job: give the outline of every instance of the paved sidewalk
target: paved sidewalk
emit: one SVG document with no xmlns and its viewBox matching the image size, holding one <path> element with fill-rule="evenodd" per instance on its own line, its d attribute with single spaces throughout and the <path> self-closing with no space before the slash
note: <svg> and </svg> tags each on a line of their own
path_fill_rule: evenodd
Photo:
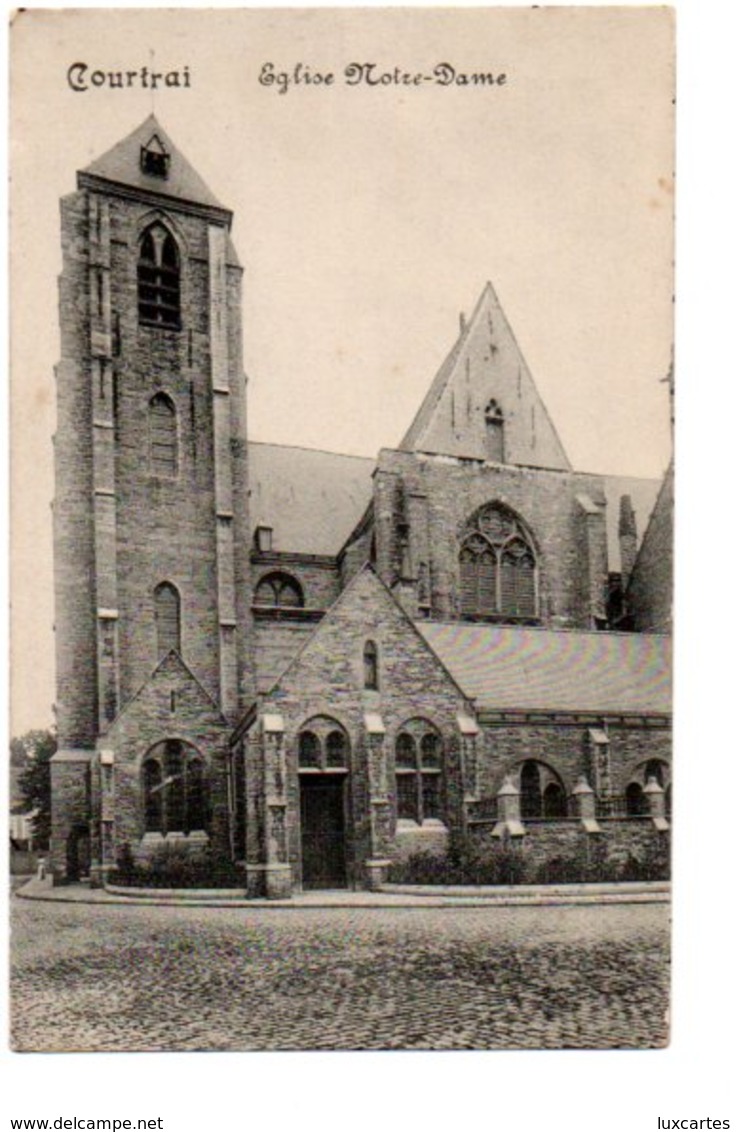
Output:
<svg viewBox="0 0 741 1132">
<path fill-rule="evenodd" d="M 461 908 L 503 906 L 540 906 L 611 904 L 666 903 L 670 902 L 670 883 L 654 882 L 538 886 L 461 887 L 387 885 L 381 892 L 339 890 L 325 890 L 300 893 L 286 900 L 246 899 L 239 890 L 225 890 L 221 893 L 180 890 L 140 890 L 137 896 L 126 895 L 119 890 L 93 889 L 81 884 L 50 887 L 48 883 L 35 878 L 16 891 L 15 896 L 27 899 L 79 904 L 145 906 L 258 908 L 284 908 L 298 910 L 310 908 Z"/>
</svg>

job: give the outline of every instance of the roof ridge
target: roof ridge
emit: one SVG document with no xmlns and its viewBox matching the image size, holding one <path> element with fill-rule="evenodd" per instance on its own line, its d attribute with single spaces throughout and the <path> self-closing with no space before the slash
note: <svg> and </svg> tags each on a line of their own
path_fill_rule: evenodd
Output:
<svg viewBox="0 0 741 1132">
<path fill-rule="evenodd" d="M 377 456 L 363 456 L 351 453 L 347 453 L 332 451 L 327 449 L 310 447 L 306 445 L 287 444 L 278 442 L 255 440 L 251 438 L 248 442 L 249 446 L 258 445 L 265 447 L 269 447 L 309 452 L 329 456 L 335 456 L 344 459 L 355 459 L 375 463 L 377 460 Z"/>
</svg>

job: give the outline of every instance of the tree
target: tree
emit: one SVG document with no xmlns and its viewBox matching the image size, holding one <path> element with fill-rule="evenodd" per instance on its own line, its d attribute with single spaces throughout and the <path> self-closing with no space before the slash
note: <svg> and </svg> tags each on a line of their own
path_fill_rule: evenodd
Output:
<svg viewBox="0 0 741 1132">
<path fill-rule="evenodd" d="M 10 746 L 11 767 L 19 769 L 18 786 L 23 812 L 33 813 L 32 826 L 36 846 L 41 849 L 48 849 L 51 830 L 51 780 L 50 761 L 57 748 L 57 737 L 49 730 L 32 730 L 22 736 L 11 739 Z"/>
</svg>

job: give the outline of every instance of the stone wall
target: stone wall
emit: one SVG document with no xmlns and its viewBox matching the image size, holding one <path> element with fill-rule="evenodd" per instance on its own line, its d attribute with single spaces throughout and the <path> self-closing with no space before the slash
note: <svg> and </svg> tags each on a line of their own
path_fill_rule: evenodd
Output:
<svg viewBox="0 0 741 1132">
<path fill-rule="evenodd" d="M 382 450 L 374 491 L 375 525 L 379 576 L 391 586 L 402 569 L 403 542 L 402 525 L 408 523 L 409 559 L 413 577 L 419 577 L 421 563 L 428 570 L 432 618 L 447 620 L 458 618 L 458 560 L 460 540 L 469 518 L 485 503 L 501 502 L 518 514 L 533 537 L 538 557 L 539 619 L 542 624 L 555 627 L 590 628 L 605 615 L 604 598 L 607 576 L 607 545 L 603 483 L 601 477 L 562 471 L 490 465 L 475 461 Z"/>
</svg>

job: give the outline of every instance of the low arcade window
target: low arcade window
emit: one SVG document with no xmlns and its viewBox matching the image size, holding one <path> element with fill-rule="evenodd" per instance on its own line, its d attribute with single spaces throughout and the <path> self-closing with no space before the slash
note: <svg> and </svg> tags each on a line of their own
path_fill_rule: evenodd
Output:
<svg viewBox="0 0 741 1132">
<path fill-rule="evenodd" d="M 294 608 L 302 608 L 304 604 L 304 597 L 301 587 L 297 581 L 289 575 L 282 573 L 276 572 L 264 576 L 259 582 L 256 588 L 254 598 L 255 604 L 268 607 L 289 609 Z"/>
<path fill-rule="evenodd" d="M 520 768 L 520 811 L 523 820 L 563 819 L 568 816 L 566 793 L 559 777 L 547 766 L 535 760 L 526 760 Z"/>
</svg>

